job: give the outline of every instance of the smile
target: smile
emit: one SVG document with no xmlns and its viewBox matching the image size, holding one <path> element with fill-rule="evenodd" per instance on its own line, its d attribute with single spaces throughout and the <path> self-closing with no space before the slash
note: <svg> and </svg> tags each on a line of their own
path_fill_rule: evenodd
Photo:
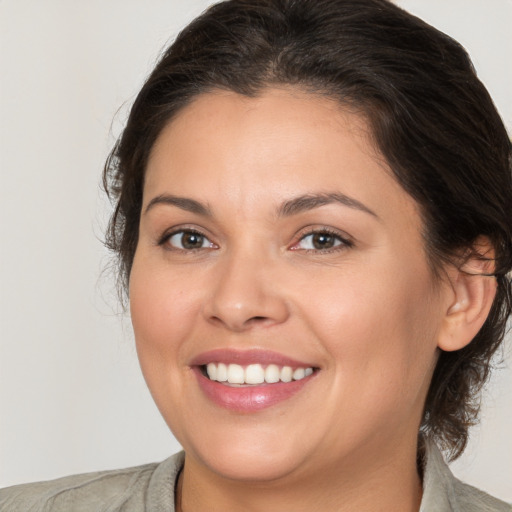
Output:
<svg viewBox="0 0 512 512">
<path fill-rule="evenodd" d="M 256 412 L 275 405 L 291 398 L 315 379 L 320 370 L 317 366 L 294 360 L 272 351 L 254 350 L 242 351 L 228 349 L 211 351 L 200 355 L 193 360 L 191 366 L 201 390 L 210 403 L 235 412 L 246 413 Z"/>
<path fill-rule="evenodd" d="M 313 374 L 314 371 L 312 367 L 300 368 L 294 368 L 290 366 L 279 366 L 275 364 L 270 364 L 265 367 L 261 364 L 252 364 L 244 366 L 237 364 L 215 363 L 209 363 L 203 369 L 210 380 L 236 386 L 246 385 L 273 384 L 280 382 L 287 383 L 300 380 Z"/>
</svg>

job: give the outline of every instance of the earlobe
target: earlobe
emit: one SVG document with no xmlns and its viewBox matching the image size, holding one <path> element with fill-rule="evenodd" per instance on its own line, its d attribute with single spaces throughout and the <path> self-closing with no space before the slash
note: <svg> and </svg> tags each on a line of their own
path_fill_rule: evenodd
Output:
<svg viewBox="0 0 512 512">
<path fill-rule="evenodd" d="M 489 243 L 485 244 L 480 240 L 475 247 L 478 251 L 475 256 L 468 259 L 460 269 L 453 268 L 448 271 L 448 276 L 451 287 L 451 295 L 438 340 L 438 347 L 445 351 L 456 351 L 468 345 L 480 330 L 487 318 L 496 294 L 497 285 L 496 280 L 492 273 L 494 269 L 493 252 Z"/>
</svg>

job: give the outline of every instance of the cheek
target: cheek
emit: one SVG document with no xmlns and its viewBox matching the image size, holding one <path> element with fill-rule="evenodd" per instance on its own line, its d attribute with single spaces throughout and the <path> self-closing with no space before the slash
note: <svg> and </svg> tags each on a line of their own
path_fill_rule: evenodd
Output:
<svg viewBox="0 0 512 512">
<path fill-rule="evenodd" d="M 143 369 L 148 359 L 153 358 L 153 364 L 165 365 L 170 364 L 174 365 L 179 363 L 180 348 L 183 340 L 193 331 L 198 301 L 198 291 L 194 291 L 194 286 L 188 287 L 178 275 L 155 268 L 143 260 L 135 258 L 130 279 L 130 305 L 131 317 L 140 361 Z"/>
<path fill-rule="evenodd" d="M 339 281 L 331 280 L 328 286 L 315 288 L 308 296 L 308 301 L 302 309 L 316 338 L 321 340 L 330 357 L 331 364 L 337 368 L 340 388 L 350 388 L 355 396 L 361 398 L 362 393 L 367 393 L 372 402 L 383 397 L 403 397 L 403 386 L 409 386 L 413 394 L 429 380 L 436 349 L 436 336 L 439 320 L 433 298 L 432 279 L 426 266 L 404 264 L 400 265 L 386 265 L 386 269 L 368 266 L 364 273 L 339 275 Z"/>
</svg>

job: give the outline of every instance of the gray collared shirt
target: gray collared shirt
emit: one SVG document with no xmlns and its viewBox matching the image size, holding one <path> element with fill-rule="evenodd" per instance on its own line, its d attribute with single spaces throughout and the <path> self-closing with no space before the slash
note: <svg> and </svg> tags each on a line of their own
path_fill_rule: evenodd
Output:
<svg viewBox="0 0 512 512">
<path fill-rule="evenodd" d="M 491 496 L 476 488 L 463 483 L 454 477 L 436 445 L 431 441 L 426 441 L 426 461 L 423 480 L 423 496 L 419 512 L 512 512 L 512 506 Z"/>
<path fill-rule="evenodd" d="M 132 468 L 70 476 L 51 481 L 14 486 L 0 490 L 0 511 L 7 512 L 174 512 L 174 494 L 177 477 L 184 461 L 184 453 L 180 452 L 160 463 L 140 466 Z M 512 512 L 512 506 L 494 498 L 475 488 L 462 483 L 453 476 L 434 443 L 427 441 L 426 446 L 423 486 L 423 495 L 420 512 Z"/>
</svg>

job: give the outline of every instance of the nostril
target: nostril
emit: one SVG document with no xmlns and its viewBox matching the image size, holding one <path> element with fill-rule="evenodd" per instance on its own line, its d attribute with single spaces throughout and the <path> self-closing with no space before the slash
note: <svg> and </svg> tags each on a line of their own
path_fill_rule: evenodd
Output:
<svg viewBox="0 0 512 512">
<path fill-rule="evenodd" d="M 211 324 L 224 327 L 234 331 L 241 331 L 252 328 L 263 327 L 284 322 L 288 316 L 288 310 L 285 301 L 277 294 L 266 292 L 252 288 L 248 291 L 241 292 L 227 286 L 226 281 L 223 281 L 223 287 L 216 292 L 213 296 L 206 301 L 203 307 L 203 314 Z"/>
<path fill-rule="evenodd" d="M 248 318 L 244 323 L 244 327 L 257 326 L 267 326 L 265 325 L 270 324 L 274 323 L 272 319 L 266 316 L 255 316 Z"/>
</svg>

